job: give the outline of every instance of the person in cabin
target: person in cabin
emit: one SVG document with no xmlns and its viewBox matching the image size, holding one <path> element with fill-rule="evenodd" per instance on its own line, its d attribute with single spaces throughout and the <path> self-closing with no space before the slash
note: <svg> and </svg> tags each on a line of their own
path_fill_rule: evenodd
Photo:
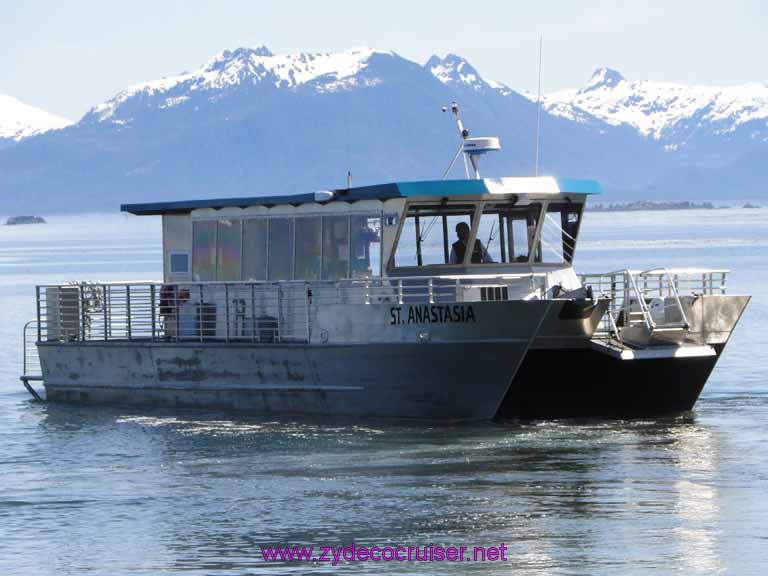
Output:
<svg viewBox="0 0 768 576">
<path fill-rule="evenodd" d="M 459 264 L 463 263 L 470 232 L 470 226 L 465 222 L 459 222 L 455 228 L 458 240 L 452 244 L 450 256 L 450 264 Z M 479 239 L 475 239 L 474 246 L 471 257 L 471 263 L 493 263 L 494 261 L 488 253 L 485 247 Z"/>
</svg>

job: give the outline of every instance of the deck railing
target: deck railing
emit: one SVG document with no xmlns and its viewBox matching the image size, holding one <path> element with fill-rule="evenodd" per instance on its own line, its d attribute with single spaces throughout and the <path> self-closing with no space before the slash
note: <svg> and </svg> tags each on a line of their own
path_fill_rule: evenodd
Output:
<svg viewBox="0 0 768 576">
<path fill-rule="evenodd" d="M 24 325 L 22 339 L 23 344 L 22 365 L 22 376 L 31 379 L 39 379 L 42 375 L 41 367 L 39 358 L 35 344 L 35 338 L 37 331 L 37 321 L 31 320 Z"/>
<path fill-rule="evenodd" d="M 674 326 L 687 327 L 688 323 L 681 296 L 726 294 L 728 270 L 716 269 L 664 269 L 641 271 L 627 269 L 598 274 L 581 274 L 580 279 L 584 286 L 591 286 L 594 296 L 610 298 L 611 303 L 595 336 L 619 336 L 621 327 L 642 324 L 650 330 L 665 326 Z"/>
<path fill-rule="evenodd" d="M 311 339 L 313 306 L 340 304 L 409 303 L 444 303 L 545 297 L 545 272 L 494 276 L 459 276 L 351 279 L 339 281 L 300 282 L 294 281 L 277 282 L 137 283 L 78 283 L 37 287 L 38 325 L 38 341 L 109 341 L 114 340 L 264 342 L 305 342 Z"/>
<path fill-rule="evenodd" d="M 307 342 L 312 338 L 313 310 L 320 306 L 340 304 L 417 303 L 445 303 L 502 300 L 541 299 L 551 297 L 574 297 L 573 293 L 556 291 L 547 285 L 547 272 L 478 276 L 449 276 L 353 279 L 338 281 L 324 281 L 169 283 L 138 282 L 130 283 L 78 283 L 37 287 L 37 341 L 109 341 L 113 340 L 263 342 Z M 609 298 L 611 302 L 597 332 L 598 336 L 618 336 L 624 326 L 643 324 L 652 330 L 662 323 L 688 325 L 680 298 L 692 294 L 725 294 L 728 270 L 657 269 L 645 271 L 622 270 L 601 274 L 586 274 L 579 276 L 584 287 L 591 285 L 593 296 Z"/>
</svg>

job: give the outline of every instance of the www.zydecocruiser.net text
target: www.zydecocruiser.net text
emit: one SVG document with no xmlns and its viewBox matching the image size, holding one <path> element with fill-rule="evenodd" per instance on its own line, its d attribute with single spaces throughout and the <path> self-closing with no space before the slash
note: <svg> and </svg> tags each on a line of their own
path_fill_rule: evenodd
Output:
<svg viewBox="0 0 768 576">
<path fill-rule="evenodd" d="M 342 562 L 507 562 L 507 547 L 502 542 L 500 545 L 487 547 L 475 546 L 471 548 L 464 546 L 442 546 L 430 544 L 419 546 L 397 546 L 367 547 L 354 544 L 347 546 L 334 546 L 306 547 L 292 546 L 260 547 L 261 560 L 272 562 L 300 562 L 329 563 L 334 566 Z"/>
</svg>

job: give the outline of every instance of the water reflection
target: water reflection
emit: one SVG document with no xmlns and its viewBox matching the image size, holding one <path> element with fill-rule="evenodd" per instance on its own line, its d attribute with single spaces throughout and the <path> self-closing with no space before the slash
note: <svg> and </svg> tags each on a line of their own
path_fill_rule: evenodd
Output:
<svg viewBox="0 0 768 576">
<path fill-rule="evenodd" d="M 666 266 L 734 268 L 729 290 L 755 296 L 695 410 L 697 416 L 635 422 L 582 421 L 502 424 L 448 428 L 386 423 L 234 418 L 222 414 L 168 413 L 31 404 L 17 381 L 21 326 L 34 315 L 33 284 L 68 282 L 76 268 L 78 277 L 120 281 L 157 278 L 161 271 L 159 221 L 148 218 L 76 217 L 44 227 L 0 227 L 0 300 L 5 304 L 0 355 L 0 525 L 0 574 L 156 574 L 173 570 L 199 574 L 300 572 L 306 566 L 263 565 L 257 554 L 260 544 L 320 543 L 495 545 L 504 540 L 513 561 L 505 565 L 407 565 L 358 564 L 339 570 L 320 565 L 316 573 L 356 572 L 578 574 L 763 573 L 768 556 L 764 533 L 768 520 L 765 426 L 768 409 L 765 334 L 768 317 L 768 274 L 765 242 L 768 220 L 763 210 L 587 214 L 576 264 L 581 271 Z M 707 246 L 706 261 L 702 261 L 701 238 L 719 238 Z M 615 242 L 626 238 L 631 223 L 632 246 Z"/>
<path fill-rule="evenodd" d="M 544 574 L 563 570 L 608 573 L 619 567 L 667 574 L 670 563 L 683 561 L 692 573 L 712 573 L 724 568 L 718 553 L 720 499 L 715 480 L 719 456 L 716 433 L 690 416 L 648 421 L 510 422 L 448 427 L 385 422 L 351 421 L 330 424 L 323 419 L 280 420 L 199 413 L 170 413 L 48 405 L 41 409 L 33 452 L 45 471 L 23 480 L 45 497 L 33 514 L 78 543 L 52 560 L 65 573 L 68 566 L 103 566 L 93 551 L 128 548 L 116 570 L 171 569 L 205 573 L 248 571 L 283 573 L 303 566 L 267 565 L 258 556 L 261 545 L 423 545 L 428 543 L 463 546 L 507 544 L 508 564 L 429 565 L 426 571 L 462 573 L 481 569 L 495 573 Z M 395 566 L 371 563 L 346 567 L 360 573 L 378 574 Z M 18 510 L 10 524 L 20 526 L 33 512 Z M 427 566 L 404 564 L 397 570 L 424 571 Z"/>
<path fill-rule="evenodd" d="M 690 569 L 702 572 L 716 573 L 725 570 L 719 554 L 717 543 L 720 536 L 719 520 L 721 517 L 720 498 L 715 481 L 719 451 L 713 436 L 709 430 L 701 428 L 694 431 L 682 430 L 679 435 L 682 440 L 678 443 L 677 458 L 682 477 L 675 484 L 678 496 L 675 512 L 682 520 L 676 531 L 679 544 L 679 556 Z"/>
</svg>

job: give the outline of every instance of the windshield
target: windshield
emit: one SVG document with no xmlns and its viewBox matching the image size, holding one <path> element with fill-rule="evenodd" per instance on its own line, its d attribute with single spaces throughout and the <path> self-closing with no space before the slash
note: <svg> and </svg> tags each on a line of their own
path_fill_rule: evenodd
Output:
<svg viewBox="0 0 768 576">
<path fill-rule="evenodd" d="M 410 205 L 403 223 L 391 267 L 410 267 L 491 264 L 527 263 L 532 249 L 541 207 L 540 203 L 520 207 L 509 203 L 487 203 L 483 206 L 476 204 L 445 204 Z M 479 218 L 475 231 L 472 224 Z"/>
<path fill-rule="evenodd" d="M 573 261 L 583 205 L 577 204 L 551 203 L 548 207 L 542 226 L 539 245 L 536 255 L 536 262 L 549 263 L 569 263 Z"/>
</svg>

